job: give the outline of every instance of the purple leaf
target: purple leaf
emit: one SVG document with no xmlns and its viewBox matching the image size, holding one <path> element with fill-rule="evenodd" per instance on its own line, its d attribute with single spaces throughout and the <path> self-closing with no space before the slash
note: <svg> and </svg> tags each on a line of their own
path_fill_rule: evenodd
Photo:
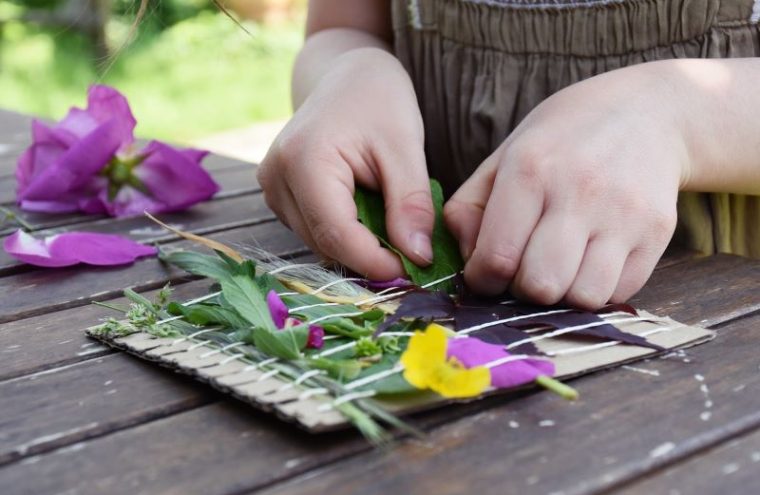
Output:
<svg viewBox="0 0 760 495">
<path fill-rule="evenodd" d="M 126 238 L 114 235 L 82 232 L 70 232 L 47 237 L 43 239 L 37 239 L 23 231 L 19 230 L 4 240 L 4 249 L 10 255 L 19 260 L 33 265 L 45 267 L 58 267 L 69 266 L 81 263 L 103 266 L 121 265 L 131 263 L 139 257 L 156 255 L 157 250 L 152 247 L 143 245 Z"/>
<path fill-rule="evenodd" d="M 576 311 L 568 312 L 522 319 L 513 323 L 513 326 L 521 328 L 532 328 L 545 326 L 558 330 L 566 328 L 604 322 L 602 318 L 595 313 Z M 659 351 L 666 350 L 660 346 L 652 343 L 643 337 L 623 331 L 611 324 L 604 324 L 598 326 L 572 331 L 569 335 L 589 337 L 609 341 L 619 341 L 627 344 L 650 348 Z M 619 310 L 614 308 L 608 312 Z M 628 312 L 627 309 L 620 310 Z"/>
<path fill-rule="evenodd" d="M 498 388 L 508 388 L 534 382 L 540 376 L 553 376 L 555 371 L 553 362 L 537 359 L 519 359 L 494 366 L 490 368 L 491 376 L 491 386 Z M 447 350 L 447 357 L 454 357 L 467 368 L 484 365 L 507 357 L 511 355 L 503 346 L 486 343 L 476 338 L 469 337 L 449 339 Z"/>
</svg>

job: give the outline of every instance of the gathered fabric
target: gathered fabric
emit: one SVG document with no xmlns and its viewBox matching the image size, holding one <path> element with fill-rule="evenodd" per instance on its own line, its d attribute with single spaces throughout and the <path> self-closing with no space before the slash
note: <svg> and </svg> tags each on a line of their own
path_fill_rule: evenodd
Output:
<svg viewBox="0 0 760 495">
<path fill-rule="evenodd" d="M 413 81 L 425 125 L 426 152 L 430 174 L 441 181 L 447 194 L 453 193 L 533 108 L 552 94 L 572 84 L 604 72 L 644 62 L 678 58 L 760 57 L 760 0 L 393 0 L 394 50 Z M 706 254 L 725 252 L 760 258 L 760 196 L 719 193 L 680 193 L 678 204 L 679 223 L 673 241 Z"/>
</svg>

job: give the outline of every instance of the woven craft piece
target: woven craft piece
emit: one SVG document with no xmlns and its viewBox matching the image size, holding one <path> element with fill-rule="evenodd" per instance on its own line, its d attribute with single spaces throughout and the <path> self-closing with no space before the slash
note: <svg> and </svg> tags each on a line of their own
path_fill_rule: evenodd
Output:
<svg viewBox="0 0 760 495">
<path fill-rule="evenodd" d="M 283 362 L 275 358 L 252 361 L 246 350 L 247 345 L 239 342 L 223 346 L 204 339 L 204 329 L 181 337 L 159 338 L 144 332 L 138 332 L 124 337 L 110 336 L 97 331 L 98 326 L 88 330 L 88 334 L 115 348 L 121 349 L 140 358 L 189 375 L 224 393 L 297 424 L 311 432 L 327 431 L 349 426 L 351 422 L 335 407 L 342 403 L 361 400 L 370 400 L 387 411 L 397 415 L 443 406 L 452 402 L 432 393 L 417 394 L 412 397 L 376 395 L 365 387 L 367 380 L 346 383 L 339 392 L 315 385 L 312 380 L 320 371 L 311 370 L 296 376 L 285 374 L 277 366 Z M 663 353 L 652 349 L 612 341 L 596 342 L 572 337 L 572 331 L 564 331 L 561 335 L 540 339 L 535 344 L 556 367 L 555 378 L 566 379 L 650 357 Z M 644 337 L 651 343 L 670 351 L 701 343 L 714 338 L 714 331 L 684 324 L 638 310 L 638 317 L 601 316 L 623 331 Z M 481 396 L 513 392 L 514 389 L 488 391 Z M 389 374 L 399 372 L 392 369 L 384 373 Z"/>
</svg>

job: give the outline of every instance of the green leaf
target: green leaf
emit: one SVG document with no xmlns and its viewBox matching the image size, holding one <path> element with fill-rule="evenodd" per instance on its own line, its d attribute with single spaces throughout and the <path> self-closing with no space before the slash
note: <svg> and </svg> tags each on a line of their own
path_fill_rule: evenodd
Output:
<svg viewBox="0 0 760 495">
<path fill-rule="evenodd" d="M 171 314 L 177 316 L 181 315 L 189 322 L 196 325 L 205 325 L 216 324 L 231 328 L 244 328 L 251 325 L 235 311 L 215 305 L 197 304 L 189 307 L 173 302 L 167 306 L 167 311 Z"/>
<path fill-rule="evenodd" d="M 229 277 L 236 272 L 220 258 L 192 251 L 176 251 L 171 253 L 161 255 L 162 260 L 183 269 L 188 272 L 197 275 L 214 279 L 220 281 Z"/>
<path fill-rule="evenodd" d="M 460 271 L 464 265 L 457 242 L 447 229 L 443 217 L 443 193 L 440 184 L 436 181 L 431 179 L 430 183 L 435 215 L 435 222 L 432 235 L 433 263 L 427 267 L 421 268 L 415 264 L 389 243 L 385 221 L 385 210 L 383 200 L 380 194 L 357 187 L 354 199 L 357 205 L 358 219 L 370 230 L 388 247 L 400 257 L 406 273 L 415 284 L 423 285 Z M 444 290 L 450 293 L 454 291 L 454 285 L 452 281 L 448 281 L 431 288 L 438 290 Z"/>
<path fill-rule="evenodd" d="M 316 358 L 311 358 L 307 361 L 310 367 L 320 369 L 326 371 L 331 377 L 343 382 L 352 380 L 358 376 L 363 367 L 361 363 L 352 359 L 338 359 Z"/>
<path fill-rule="evenodd" d="M 301 357 L 301 350 L 306 346 L 309 333 L 309 329 L 308 325 L 300 325 L 292 327 L 286 328 L 279 330 L 276 329 L 272 330 L 265 328 L 258 328 L 254 330 L 253 335 L 254 345 L 260 350 L 270 356 L 291 360 L 297 359 Z"/>
<path fill-rule="evenodd" d="M 123 291 L 124 296 L 128 298 L 132 302 L 140 306 L 142 306 L 146 309 L 154 313 L 158 310 L 157 309 L 153 302 L 152 302 L 143 296 L 137 293 L 133 289 L 128 288 Z"/>
<path fill-rule="evenodd" d="M 222 294 L 225 300 L 245 319 L 253 325 L 273 332 L 277 330 L 271 317 L 265 297 L 258 285 L 250 277 L 243 275 L 235 275 L 221 281 Z"/>
</svg>

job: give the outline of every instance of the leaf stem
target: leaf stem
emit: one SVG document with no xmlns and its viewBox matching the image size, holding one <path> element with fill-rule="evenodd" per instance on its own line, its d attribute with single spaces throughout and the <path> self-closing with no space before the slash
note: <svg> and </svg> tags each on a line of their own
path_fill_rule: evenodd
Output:
<svg viewBox="0 0 760 495">
<path fill-rule="evenodd" d="M 0 206 L 0 210 L 4 215 L 3 222 L 6 220 L 10 220 L 20 225 L 24 230 L 29 231 L 33 231 L 33 226 L 20 217 L 15 213 L 9 209 L 5 207 Z"/>
<path fill-rule="evenodd" d="M 573 388 L 565 384 L 546 375 L 541 375 L 535 381 L 535 383 L 554 393 L 567 400 L 573 401 L 578 399 L 579 393 Z"/>
</svg>

